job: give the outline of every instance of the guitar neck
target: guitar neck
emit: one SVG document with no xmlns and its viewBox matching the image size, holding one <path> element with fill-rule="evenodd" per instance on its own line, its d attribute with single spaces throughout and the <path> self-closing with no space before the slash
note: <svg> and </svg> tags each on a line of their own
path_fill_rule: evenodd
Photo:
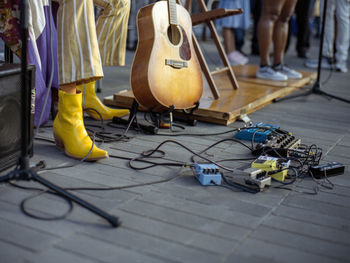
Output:
<svg viewBox="0 0 350 263">
<path fill-rule="evenodd" d="M 177 16 L 176 4 L 176 0 L 168 0 L 168 6 L 169 20 L 169 24 L 172 25 L 178 25 Z"/>
</svg>

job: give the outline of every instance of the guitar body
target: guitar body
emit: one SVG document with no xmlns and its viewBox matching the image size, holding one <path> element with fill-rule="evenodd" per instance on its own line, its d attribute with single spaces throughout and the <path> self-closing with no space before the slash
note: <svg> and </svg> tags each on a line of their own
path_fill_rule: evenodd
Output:
<svg viewBox="0 0 350 263">
<path fill-rule="evenodd" d="M 171 31 L 175 28 L 169 25 L 168 8 L 167 1 L 159 1 L 154 4 L 141 8 L 138 14 L 138 44 L 133 62 L 131 73 L 131 86 L 135 97 L 139 104 L 150 110 L 155 111 L 168 108 L 174 105 L 175 109 L 185 109 L 193 107 L 199 100 L 203 91 L 203 82 L 201 69 L 194 51 L 192 40 L 192 22 L 190 16 L 185 8 L 177 4 L 176 7 L 178 25 L 175 29 L 175 38 L 171 36 Z"/>
</svg>

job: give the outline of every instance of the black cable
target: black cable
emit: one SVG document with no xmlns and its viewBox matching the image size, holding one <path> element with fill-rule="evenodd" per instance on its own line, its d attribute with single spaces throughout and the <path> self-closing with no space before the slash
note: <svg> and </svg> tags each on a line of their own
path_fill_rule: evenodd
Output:
<svg viewBox="0 0 350 263">
<path fill-rule="evenodd" d="M 139 187 L 157 184 L 168 182 L 177 178 L 181 176 L 182 169 L 186 167 L 181 165 L 180 169 L 176 170 L 172 175 L 167 178 L 153 181 L 144 183 L 134 184 L 122 186 L 106 187 L 73 187 L 63 188 L 64 190 L 77 191 L 105 191 L 116 190 L 120 190 Z M 23 189 L 28 190 L 44 191 L 45 190 L 41 188 L 31 187 L 27 187 L 10 182 L 9 184 L 12 186 Z"/>
<path fill-rule="evenodd" d="M 223 175 L 225 174 L 221 173 L 221 177 L 226 184 L 228 185 L 236 188 L 246 192 L 255 194 L 261 191 L 260 190 L 259 186 L 258 185 L 256 189 L 253 189 L 249 187 L 247 187 L 241 184 L 231 181 L 231 182 L 227 180 L 227 178 Z"/>
<path fill-rule="evenodd" d="M 45 167 L 41 168 L 39 172 L 51 170 L 54 170 L 66 168 L 71 168 L 83 163 L 90 155 L 91 154 L 93 149 L 95 145 L 95 135 L 93 136 L 92 145 L 88 153 L 80 160 L 76 163 L 72 163 L 72 164 L 58 166 L 52 167 Z"/>
<path fill-rule="evenodd" d="M 48 190 L 45 190 L 26 198 L 21 201 L 20 206 L 21 211 L 26 215 L 33 218 L 41 220 L 50 221 L 64 219 L 73 211 L 73 202 L 69 199 L 56 193 L 52 192 Z M 51 194 L 59 197 L 66 201 L 69 206 L 69 207 L 66 212 L 59 216 L 50 216 L 52 217 L 46 216 L 40 216 L 31 212 L 29 212 L 29 210 L 26 206 L 26 205 L 29 201 L 42 195 L 43 194 Z"/>
<path fill-rule="evenodd" d="M 158 151 L 160 147 L 167 143 L 172 143 L 176 144 L 180 146 L 189 152 L 198 157 L 210 163 L 212 163 L 225 170 L 232 172 L 234 170 L 230 168 L 228 168 L 214 161 L 199 154 L 190 149 L 186 146 L 176 141 L 170 140 L 166 140 L 161 143 L 154 149 L 153 150 L 149 150 L 147 155 L 145 155 L 145 157 L 149 157 L 150 156 L 154 153 Z M 236 139 L 223 139 L 226 140 L 236 141 Z M 193 156 L 190 158 L 193 159 Z"/>
<path fill-rule="evenodd" d="M 223 139 L 216 142 L 212 144 L 203 150 L 198 153 L 197 154 L 201 155 L 210 149 L 219 144 L 227 141 L 231 141 L 236 142 L 240 144 L 245 147 L 251 151 L 253 150 L 246 144 L 240 140 L 233 138 L 229 138 L 227 139 Z M 227 161 L 225 160 L 221 160 L 217 161 L 214 161 L 215 163 Z M 192 157 L 191 155 L 191 161 L 194 162 L 195 162 L 194 158 L 194 154 Z M 250 159 L 252 158 L 247 158 Z"/>
<path fill-rule="evenodd" d="M 306 191 L 302 191 L 295 189 L 290 188 L 283 186 L 272 186 L 271 188 L 286 190 L 293 192 L 301 193 L 302 194 L 313 195 L 317 195 L 319 190 L 318 191 L 318 187 L 315 187 L 312 192 Z"/>
<path fill-rule="evenodd" d="M 277 182 L 283 185 L 288 185 L 293 184 L 296 180 L 298 176 L 298 171 L 294 168 L 285 168 L 285 169 L 274 171 L 271 172 L 277 173 L 280 172 L 284 170 L 292 170 L 294 172 L 294 176 L 292 177 L 291 181 L 288 182 L 280 181 L 272 177 L 270 178 L 275 182 Z M 270 172 L 266 173 L 270 176 L 274 174 Z"/>
<path fill-rule="evenodd" d="M 313 181 L 318 185 L 324 188 L 331 190 L 333 190 L 334 186 L 334 184 L 330 181 L 326 175 L 325 173 L 325 179 L 324 181 L 328 183 L 326 184 L 323 183 L 325 182 L 321 182 L 317 181 L 317 180 L 314 176 L 311 170 L 308 171 Z"/>
<path fill-rule="evenodd" d="M 218 184 L 214 181 L 212 181 L 210 182 L 219 187 L 220 187 L 228 189 L 234 192 L 242 192 L 242 190 L 237 188 L 232 187 L 232 186 L 220 184 Z"/>
<path fill-rule="evenodd" d="M 137 157 L 138 158 L 133 158 L 133 159 L 129 161 L 129 167 L 135 170 L 142 170 L 152 168 L 158 166 L 185 166 L 186 164 L 182 162 L 181 163 L 167 162 L 160 163 L 154 162 L 144 159 Z M 139 167 L 137 167 L 132 164 L 134 162 L 141 162 L 150 164 L 149 166 Z M 157 158 L 159 157 L 155 157 L 153 158 Z"/>
</svg>

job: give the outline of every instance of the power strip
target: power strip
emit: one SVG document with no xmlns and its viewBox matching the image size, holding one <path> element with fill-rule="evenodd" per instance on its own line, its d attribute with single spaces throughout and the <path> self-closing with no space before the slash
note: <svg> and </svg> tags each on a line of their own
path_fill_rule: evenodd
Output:
<svg viewBox="0 0 350 263">
<path fill-rule="evenodd" d="M 344 174 L 345 168 L 345 166 L 344 165 L 337 162 L 330 162 L 332 163 L 328 163 L 310 167 L 310 170 L 315 178 L 317 179 L 321 179 L 321 178 L 334 176 L 342 174 Z"/>
</svg>

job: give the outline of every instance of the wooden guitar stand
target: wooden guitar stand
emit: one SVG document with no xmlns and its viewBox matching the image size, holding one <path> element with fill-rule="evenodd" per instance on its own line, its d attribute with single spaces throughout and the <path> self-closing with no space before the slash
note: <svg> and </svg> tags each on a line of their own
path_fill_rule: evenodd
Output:
<svg viewBox="0 0 350 263">
<path fill-rule="evenodd" d="M 242 9 L 232 9 L 228 10 L 221 8 L 220 9 L 208 10 L 203 0 L 197 0 L 201 10 L 201 13 L 191 15 L 192 21 L 192 26 L 197 25 L 205 22 L 209 28 L 222 61 L 224 65 L 222 69 L 212 72 L 211 73 L 209 69 L 203 54 L 200 49 L 199 44 L 194 34 L 192 34 L 193 44 L 200 64 L 209 86 L 213 95 L 214 99 L 219 99 L 220 95 L 216 84 L 213 77 L 216 74 L 226 73 L 229 80 L 231 84 L 233 89 L 238 89 L 239 86 L 223 47 L 219 39 L 213 20 L 223 17 L 228 16 L 239 14 L 243 13 Z M 192 0 L 186 0 L 185 7 L 190 14 L 191 12 Z"/>
</svg>

